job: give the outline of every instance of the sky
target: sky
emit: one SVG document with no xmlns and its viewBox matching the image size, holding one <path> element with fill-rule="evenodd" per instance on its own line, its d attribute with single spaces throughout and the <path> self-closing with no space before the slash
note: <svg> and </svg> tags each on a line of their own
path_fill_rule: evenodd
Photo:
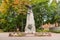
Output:
<svg viewBox="0 0 60 40">
<path fill-rule="evenodd" d="M 49 6 L 51 4 L 53 0 L 50 0 L 48 3 Z M 56 0 L 57 4 L 60 0 Z"/>
</svg>

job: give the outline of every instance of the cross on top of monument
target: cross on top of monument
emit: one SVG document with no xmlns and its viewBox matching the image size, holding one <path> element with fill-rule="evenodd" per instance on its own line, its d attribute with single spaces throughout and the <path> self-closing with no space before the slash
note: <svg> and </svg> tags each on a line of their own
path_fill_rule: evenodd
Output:
<svg viewBox="0 0 60 40">
<path fill-rule="evenodd" d="M 32 5 L 25 5 L 27 8 L 32 9 Z"/>
</svg>

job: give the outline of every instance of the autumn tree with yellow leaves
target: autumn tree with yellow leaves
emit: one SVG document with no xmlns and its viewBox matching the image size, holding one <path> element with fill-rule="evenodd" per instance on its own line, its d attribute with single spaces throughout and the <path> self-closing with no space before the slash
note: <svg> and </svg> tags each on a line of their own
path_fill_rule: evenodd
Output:
<svg viewBox="0 0 60 40">
<path fill-rule="evenodd" d="M 24 5 L 29 5 L 29 1 L 27 0 L 2 0 L 2 2 L 0 6 L 0 15 L 1 13 L 0 18 L 0 23 L 1 27 L 0 28 L 1 28 L 5 31 L 11 31 L 12 29 L 12 32 L 14 28 L 15 30 L 18 25 L 18 27 L 23 26 L 23 20 L 26 20 L 27 7 Z M 9 26 L 9 30 L 8 28 Z"/>
</svg>

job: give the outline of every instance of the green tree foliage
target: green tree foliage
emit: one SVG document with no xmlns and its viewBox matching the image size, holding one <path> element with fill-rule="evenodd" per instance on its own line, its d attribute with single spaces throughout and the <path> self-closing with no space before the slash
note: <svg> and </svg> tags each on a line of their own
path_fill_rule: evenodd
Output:
<svg viewBox="0 0 60 40">
<path fill-rule="evenodd" d="M 25 2 L 27 6 L 28 2 L 26 2 L 27 0 L 26 1 L 22 0 L 21 1 L 19 0 L 1 0 L 4 2 L 1 3 L 0 10 L 0 28 L 1 28 L 5 31 L 14 31 L 14 29 L 16 29 L 18 27 L 23 27 L 23 21 L 24 23 L 25 26 L 25 21 L 23 20 L 27 20 L 26 19 L 27 8 L 25 6 Z M 20 18 L 19 19 L 19 17 L 20 17 Z"/>
<path fill-rule="evenodd" d="M 58 19 L 59 17 L 58 16 L 57 7 L 58 9 L 56 1 L 53 1 L 50 5 L 49 7 L 48 5 L 48 1 L 46 0 L 45 2 L 41 2 L 37 4 L 35 4 L 35 7 L 33 7 L 34 14 L 36 26 L 38 29 L 42 24 L 47 23 L 51 22 L 49 23 L 55 23 Z"/>
<path fill-rule="evenodd" d="M 53 23 L 59 19 L 60 19 L 60 15 L 59 17 L 60 12 L 59 9 L 60 11 L 59 7 L 60 9 L 60 4 L 57 5 L 56 1 L 53 1 L 49 7 L 48 5 L 48 1 L 50 0 L 30 0 L 32 1 L 28 0 L 0 0 L 0 28 L 4 30 L 5 31 L 12 31 L 16 30 L 17 27 L 20 28 L 20 31 L 24 31 L 24 30 L 26 23 L 26 18 L 27 14 L 26 16 L 28 8 L 27 9 L 26 5 L 32 5 L 32 10 L 33 8 L 35 22 L 36 28 L 39 28 L 41 24 L 42 25 L 44 23 L 49 23 L 47 22 Z"/>
<path fill-rule="evenodd" d="M 48 5 L 48 1 L 44 1 L 46 2 L 41 2 L 35 5 L 35 7 L 33 7 L 34 16 L 35 20 L 36 28 L 39 28 L 43 23 L 45 18 L 46 21 L 47 17 L 47 11 Z"/>
</svg>

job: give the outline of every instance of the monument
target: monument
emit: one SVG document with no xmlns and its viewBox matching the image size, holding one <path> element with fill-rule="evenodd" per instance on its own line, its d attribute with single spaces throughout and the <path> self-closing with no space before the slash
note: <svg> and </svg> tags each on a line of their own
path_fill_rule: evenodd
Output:
<svg viewBox="0 0 60 40">
<path fill-rule="evenodd" d="M 36 29 L 35 28 L 34 16 L 32 10 L 32 6 L 30 5 L 29 4 L 28 9 L 27 18 L 25 30 L 25 33 L 35 33 Z"/>
</svg>

